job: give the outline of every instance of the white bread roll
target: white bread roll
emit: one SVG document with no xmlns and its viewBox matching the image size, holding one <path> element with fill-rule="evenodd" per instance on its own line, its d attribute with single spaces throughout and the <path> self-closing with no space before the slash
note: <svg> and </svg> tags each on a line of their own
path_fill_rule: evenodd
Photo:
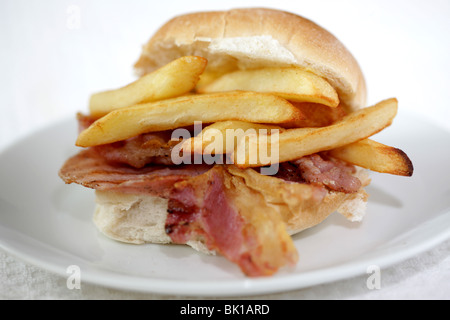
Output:
<svg viewBox="0 0 450 320">
<path fill-rule="evenodd" d="M 165 232 L 165 223 L 167 215 L 168 204 L 168 200 L 163 198 L 147 195 L 140 195 L 126 194 L 110 191 L 102 191 L 96 190 L 96 206 L 93 219 L 95 225 L 103 234 L 112 239 L 122 242 L 134 244 L 154 243 L 161 244 L 166 244 L 171 243 L 171 239 Z M 215 252 L 208 250 L 203 243 L 196 241 L 189 241 L 187 244 L 196 250 L 208 254 L 215 254 Z"/>
<path fill-rule="evenodd" d="M 165 232 L 165 224 L 169 200 L 149 195 L 142 195 L 124 194 L 111 191 L 100 191 L 96 190 L 96 207 L 94 215 L 94 223 L 103 234 L 115 240 L 132 244 L 155 243 L 165 244 L 171 243 L 171 239 Z M 357 193 L 349 194 L 331 191 L 322 200 L 317 210 L 317 203 L 311 200 L 305 201 L 295 208 L 299 211 L 290 213 L 288 221 L 285 221 L 289 234 L 293 235 L 320 223 L 336 210 L 351 221 L 361 221 L 365 213 L 368 196 L 362 187 Z M 186 243 L 196 250 L 208 254 L 214 254 L 214 251 L 210 251 L 203 243 L 196 241 Z M 363 187 L 368 185 L 370 181 L 366 170 L 360 169 L 355 174 L 362 183 Z M 265 177 L 269 179 L 278 179 L 271 177 Z M 280 214 L 283 209 L 280 205 Z"/>
<path fill-rule="evenodd" d="M 267 66 L 295 66 L 303 68 L 323 77 L 336 89 L 342 102 L 353 110 L 364 107 L 366 102 L 366 86 L 363 74 L 356 60 L 340 41 L 327 31 L 309 20 L 291 13 L 268 9 L 251 8 L 253 9 L 238 9 L 221 12 L 199 12 L 175 17 L 160 28 L 143 48 L 142 54 L 135 67 L 138 74 L 143 75 L 160 67 L 181 56 L 198 55 L 208 59 L 207 71 L 218 72 L 229 70 L 255 68 Z"/>
</svg>

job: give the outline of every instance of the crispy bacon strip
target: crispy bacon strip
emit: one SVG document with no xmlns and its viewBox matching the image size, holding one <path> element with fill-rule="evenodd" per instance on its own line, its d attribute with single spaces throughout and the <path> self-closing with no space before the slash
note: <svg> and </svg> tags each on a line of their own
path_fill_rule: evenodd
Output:
<svg viewBox="0 0 450 320">
<path fill-rule="evenodd" d="M 166 232 L 175 243 L 185 243 L 190 240 L 202 240 L 210 250 L 216 250 L 241 268 L 243 272 L 249 276 L 268 276 L 276 272 L 279 268 L 288 264 L 294 265 L 298 259 L 298 255 L 291 238 L 287 232 L 282 218 L 276 210 L 268 205 L 261 194 L 247 187 L 243 179 L 230 174 L 224 166 L 217 166 L 204 174 L 175 184 L 174 188 L 169 198 L 168 216 L 166 222 Z"/>
<path fill-rule="evenodd" d="M 362 185 L 360 180 L 352 175 L 356 170 L 354 166 L 333 158 L 325 158 L 318 154 L 307 156 L 293 162 L 297 165 L 301 172 L 301 175 L 306 182 L 311 183 L 317 183 L 322 184 L 332 190 L 347 193 L 355 193 L 360 189 Z"/>
<path fill-rule="evenodd" d="M 141 168 L 148 164 L 174 165 L 171 159 L 171 154 L 173 147 L 177 145 L 179 141 L 170 140 L 170 133 L 162 132 L 163 133 L 149 134 L 145 134 L 119 142 L 93 147 L 102 157 L 111 162 L 115 162 L 127 164 L 136 168 Z"/>
<path fill-rule="evenodd" d="M 211 168 L 211 166 L 203 165 L 160 166 L 156 165 L 149 166 L 139 169 L 134 168 L 126 165 L 109 162 L 100 155 L 95 150 L 90 148 L 82 151 L 71 158 L 67 160 L 59 172 L 60 177 L 67 183 L 76 183 L 86 187 L 101 190 L 110 190 L 125 193 L 145 194 L 167 198 L 174 183 L 202 174 Z"/>
<path fill-rule="evenodd" d="M 114 143 L 96 146 L 92 148 L 100 154 L 100 156 L 110 162 L 114 162 L 126 164 L 136 168 L 141 168 L 148 164 L 152 164 L 173 165 L 171 154 L 173 147 L 177 145 L 180 141 L 176 140 L 171 140 L 171 131 L 164 131 L 162 132 L 157 132 L 144 134 L 122 141 Z M 96 119 L 90 116 L 79 113 L 77 117 L 79 129 L 80 132 L 90 126 Z"/>
<path fill-rule="evenodd" d="M 268 205 L 260 193 L 247 187 L 243 178 L 231 175 L 224 166 L 218 165 L 214 166 L 192 165 L 171 167 L 150 165 L 140 169 L 108 162 L 92 149 L 86 149 L 68 160 L 60 170 L 60 177 L 67 183 L 76 183 L 99 190 L 109 190 L 124 193 L 144 194 L 169 198 L 168 216 L 166 222 L 166 230 L 173 242 L 182 244 L 195 239 L 203 240 L 209 249 L 217 251 L 236 264 L 249 276 L 271 275 L 287 264 L 294 264 L 298 258 L 297 252 L 290 237 L 287 232 L 281 215 Z"/>
</svg>

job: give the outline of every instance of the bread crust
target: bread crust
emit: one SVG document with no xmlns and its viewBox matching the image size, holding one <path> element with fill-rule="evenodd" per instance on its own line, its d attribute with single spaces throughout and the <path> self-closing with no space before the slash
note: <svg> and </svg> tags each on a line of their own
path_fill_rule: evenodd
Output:
<svg viewBox="0 0 450 320">
<path fill-rule="evenodd" d="M 364 107 L 366 102 L 366 86 L 363 74 L 356 60 L 343 44 L 329 32 L 306 18 L 287 12 L 263 8 L 250 8 L 216 12 L 202 12 L 183 15 L 173 18 L 159 29 L 143 48 L 142 54 L 135 66 L 137 72 L 141 75 L 152 71 L 181 56 L 188 55 L 201 55 L 209 60 L 208 71 L 222 71 L 269 66 L 297 66 L 313 72 L 327 79 L 337 91 L 342 102 L 353 110 Z"/>
</svg>

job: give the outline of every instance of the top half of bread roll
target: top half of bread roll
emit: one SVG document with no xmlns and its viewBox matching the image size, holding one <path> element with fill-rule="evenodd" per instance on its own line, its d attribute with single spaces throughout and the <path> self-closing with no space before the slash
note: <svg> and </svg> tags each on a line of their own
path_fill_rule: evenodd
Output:
<svg viewBox="0 0 450 320">
<path fill-rule="evenodd" d="M 337 91 L 341 102 L 353 111 L 366 106 L 366 86 L 363 74 L 357 61 L 342 43 L 328 31 L 306 18 L 291 13 L 270 9 L 252 8 L 250 9 L 236 9 L 228 11 L 191 13 L 175 17 L 162 26 L 143 47 L 143 51 L 135 66 L 137 73 L 143 75 L 163 66 L 173 60 L 182 56 L 197 55 L 208 59 L 207 71 L 220 73 L 242 69 L 283 66 L 296 66 L 314 73 L 326 79 Z"/>
</svg>

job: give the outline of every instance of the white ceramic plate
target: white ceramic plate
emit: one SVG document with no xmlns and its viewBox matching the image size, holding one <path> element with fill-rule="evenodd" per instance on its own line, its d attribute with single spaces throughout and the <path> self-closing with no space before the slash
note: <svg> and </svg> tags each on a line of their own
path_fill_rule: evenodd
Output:
<svg viewBox="0 0 450 320">
<path fill-rule="evenodd" d="M 81 272 L 81 283 L 86 282 L 124 289 L 169 294 L 207 296 L 238 296 L 286 291 L 364 274 L 369 266 L 387 267 L 427 249 L 450 237 L 450 189 L 448 165 L 450 161 L 450 133 L 426 122 L 411 114 L 401 114 L 392 126 L 375 137 L 378 141 L 400 147 L 411 157 L 415 167 L 414 178 L 406 178 L 372 173 L 373 181 L 368 191 L 371 195 L 365 220 L 361 223 L 352 224 L 336 213 L 323 223 L 294 237 L 301 259 L 295 268 L 283 270 L 271 278 L 252 279 L 244 277 L 236 266 L 219 256 L 205 256 L 184 246 L 130 245 L 115 242 L 98 233 L 91 220 L 94 206 L 93 191 L 76 185 L 66 185 L 58 178 L 57 171 L 66 159 L 77 151 L 73 146 L 76 135 L 76 120 L 69 120 L 40 131 L 20 141 L 0 154 L 0 247 L 24 260 L 67 277 L 66 269 L 71 265 L 79 265 Z"/>
</svg>

